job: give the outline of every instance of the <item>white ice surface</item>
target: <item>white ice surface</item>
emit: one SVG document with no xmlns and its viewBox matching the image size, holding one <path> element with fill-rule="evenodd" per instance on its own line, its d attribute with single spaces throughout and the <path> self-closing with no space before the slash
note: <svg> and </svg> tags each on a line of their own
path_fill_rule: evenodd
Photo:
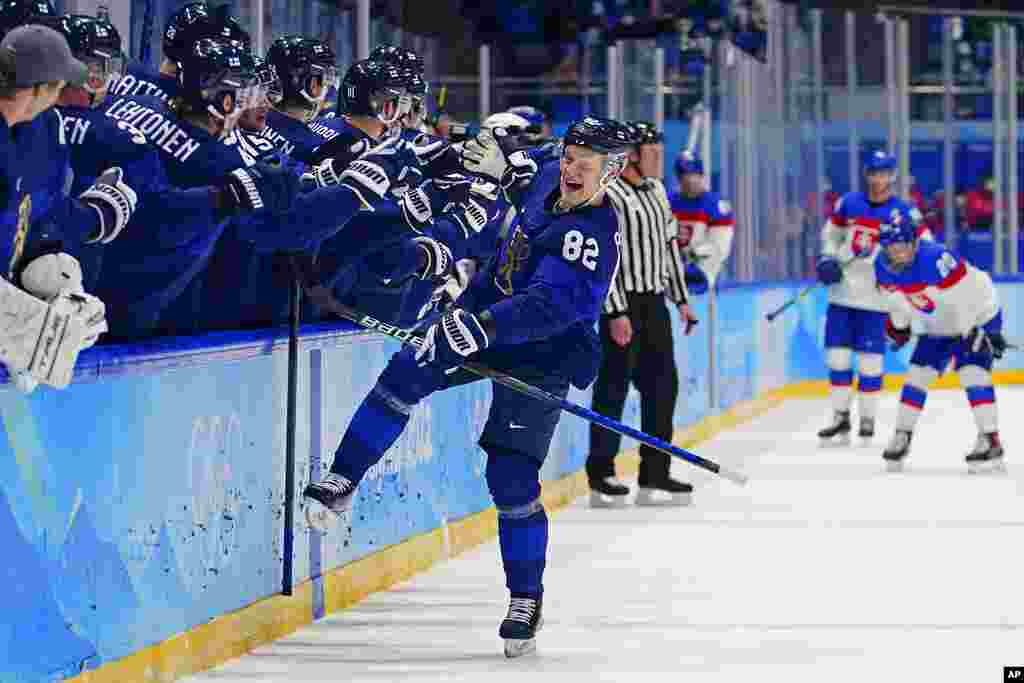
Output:
<svg viewBox="0 0 1024 683">
<path fill-rule="evenodd" d="M 1024 464 L 1016 455 L 1024 445 L 1024 391 L 998 389 L 1009 475 L 967 475 L 963 457 L 974 441 L 975 429 L 962 391 L 932 392 L 903 474 L 885 474 L 880 456 L 895 417 L 896 397 L 883 394 L 878 431 L 872 445 L 820 450 L 814 433 L 829 420 L 827 402 L 795 400 L 698 448 L 702 455 L 747 471 L 752 483 L 742 489 L 679 463 L 673 473 L 696 483 L 694 508 L 590 510 L 582 500 L 554 516 L 545 586 L 545 625 L 534 657 L 505 661 L 496 630 L 507 604 L 496 543 L 490 543 L 400 585 L 190 681 L 278 681 L 282 683 L 390 681 L 572 682 L 576 680 L 685 683 L 712 681 L 799 683 L 938 681 L 981 683 L 1002 681 L 1002 666 L 1024 664 Z"/>
</svg>

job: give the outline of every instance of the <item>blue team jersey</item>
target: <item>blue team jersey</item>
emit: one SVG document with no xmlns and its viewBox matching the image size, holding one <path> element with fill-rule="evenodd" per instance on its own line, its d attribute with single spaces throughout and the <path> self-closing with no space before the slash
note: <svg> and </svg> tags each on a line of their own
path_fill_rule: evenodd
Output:
<svg viewBox="0 0 1024 683">
<path fill-rule="evenodd" d="M 271 110 L 267 114 L 266 123 L 259 135 L 264 138 L 271 141 L 279 151 L 303 163 L 311 163 L 313 151 L 323 143 L 325 139 L 313 131 L 308 124 L 275 110 Z"/>
<path fill-rule="evenodd" d="M 891 268 L 884 249 L 875 262 L 876 279 L 880 288 L 888 290 L 898 290 L 910 294 L 919 292 L 931 286 L 941 289 L 948 289 L 962 280 L 967 274 L 967 265 L 965 261 L 939 243 L 929 240 L 919 240 L 913 261 L 909 266 L 901 270 Z"/>
<path fill-rule="evenodd" d="M 164 101 L 177 95 L 179 89 L 176 77 L 163 74 L 137 63 L 133 63 L 128 66 L 125 74 L 110 87 L 108 97 L 155 97 Z"/>
<path fill-rule="evenodd" d="M 331 116 L 321 115 L 309 124 L 309 129 L 322 140 L 320 144 L 330 141 L 339 135 L 347 132 L 354 128 L 342 117 L 335 117 L 332 112 Z"/>
<path fill-rule="evenodd" d="M 558 164 L 553 162 L 544 165 L 527 190 L 516 218 L 484 277 L 476 277 L 468 292 L 474 310 L 488 309 L 495 320 L 497 331 L 496 346 L 525 345 L 562 338 L 592 346 L 594 330 L 619 264 L 619 230 L 615 213 L 607 202 L 565 213 L 555 212 L 560 172 Z"/>
<path fill-rule="evenodd" d="M 310 124 L 309 128 L 313 133 L 321 138 L 320 144 L 313 152 L 313 160 L 318 161 L 331 156 L 343 167 L 372 147 L 375 142 L 373 138 L 360 129 L 354 126 L 344 117 L 328 117 L 321 116 Z"/>
<path fill-rule="evenodd" d="M 872 202 L 864 192 L 850 192 L 843 196 L 837 204 L 830 218 L 831 222 L 839 228 L 845 228 L 850 232 L 848 243 L 855 256 L 866 256 L 871 254 L 878 243 L 882 224 L 891 224 L 895 220 L 909 220 L 918 225 L 918 236 L 926 230 L 918 210 L 904 200 L 894 196 L 881 203 Z"/>
<path fill-rule="evenodd" d="M 9 278 L 20 266 L 40 253 L 63 249 L 80 244 L 97 233 L 99 217 L 95 210 L 69 195 L 71 187 L 71 173 L 69 155 L 60 114 L 53 108 L 42 113 L 29 122 L 21 123 L 9 128 L 3 125 L 0 137 L 4 139 L 3 172 L 6 195 L 3 217 L 0 221 L 0 274 Z"/>
</svg>

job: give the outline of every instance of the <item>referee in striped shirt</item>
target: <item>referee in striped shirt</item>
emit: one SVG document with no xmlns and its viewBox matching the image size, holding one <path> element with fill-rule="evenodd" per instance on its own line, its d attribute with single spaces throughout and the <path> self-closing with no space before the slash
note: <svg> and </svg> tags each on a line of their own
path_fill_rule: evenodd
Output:
<svg viewBox="0 0 1024 683">
<path fill-rule="evenodd" d="M 673 431 L 673 414 L 678 392 L 678 378 L 675 363 L 670 315 L 663 300 L 666 295 L 676 304 L 688 335 L 697 321 L 690 310 L 685 281 L 685 262 L 676 239 L 677 227 L 662 180 L 663 160 L 662 134 L 650 122 L 631 122 L 637 143 L 631 151 L 627 168 L 609 187 L 606 194 L 617 215 L 621 237 L 620 268 L 612 285 L 599 326 L 604 358 L 593 392 L 593 410 L 620 420 L 631 381 L 641 394 L 641 423 L 643 431 L 671 442 Z M 590 434 L 590 453 L 586 464 L 593 507 L 621 506 L 631 489 L 614 477 L 614 458 L 620 447 L 621 436 L 593 424 Z M 669 455 L 642 445 L 636 505 L 688 505 L 692 486 L 669 477 Z"/>
</svg>

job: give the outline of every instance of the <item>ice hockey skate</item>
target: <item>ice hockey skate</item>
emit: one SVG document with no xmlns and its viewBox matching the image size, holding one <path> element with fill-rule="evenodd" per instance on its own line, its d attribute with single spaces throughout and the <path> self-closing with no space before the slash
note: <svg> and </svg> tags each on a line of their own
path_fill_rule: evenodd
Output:
<svg viewBox="0 0 1024 683">
<path fill-rule="evenodd" d="M 912 432 L 904 430 L 896 430 L 890 442 L 883 453 L 883 458 L 886 464 L 886 470 L 889 472 L 900 472 L 903 468 L 903 462 L 908 454 L 912 436 Z"/>
<path fill-rule="evenodd" d="M 858 435 L 861 440 L 869 440 L 873 438 L 875 433 L 875 422 L 874 418 L 863 417 L 860 419 Z"/>
<path fill-rule="evenodd" d="M 306 518 L 310 527 L 322 533 L 327 533 L 337 524 L 343 516 L 347 516 L 353 506 L 353 498 L 357 485 L 345 478 L 332 473 L 319 482 L 308 484 L 303 493 L 306 504 Z"/>
<path fill-rule="evenodd" d="M 635 501 L 635 505 L 640 506 L 665 507 L 674 506 L 689 506 L 692 501 L 692 485 L 669 478 L 664 481 L 653 485 L 640 486 Z"/>
<path fill-rule="evenodd" d="M 831 425 L 820 430 L 818 434 L 822 446 L 835 445 L 850 445 L 850 434 L 852 430 L 849 411 L 836 411 Z"/>
<path fill-rule="evenodd" d="M 590 506 L 594 508 L 620 508 L 626 506 L 627 498 L 631 488 L 612 475 L 603 478 L 590 480 L 589 485 L 591 490 L 590 499 Z"/>
<path fill-rule="evenodd" d="M 501 624 L 499 630 L 499 635 L 504 641 L 504 652 L 506 657 L 514 658 L 536 652 L 536 635 L 540 630 L 543 624 L 542 609 L 542 599 L 513 596 L 510 601 L 508 612 Z"/>
<path fill-rule="evenodd" d="M 990 433 L 979 433 L 977 441 L 974 448 L 966 457 L 968 472 L 972 474 L 989 473 L 999 473 L 1007 471 L 1003 460 L 1003 449 L 997 432 Z"/>
</svg>

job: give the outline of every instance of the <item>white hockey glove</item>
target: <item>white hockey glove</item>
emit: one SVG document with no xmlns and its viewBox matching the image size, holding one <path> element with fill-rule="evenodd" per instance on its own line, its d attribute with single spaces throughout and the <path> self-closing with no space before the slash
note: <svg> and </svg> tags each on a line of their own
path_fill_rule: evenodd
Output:
<svg viewBox="0 0 1024 683">
<path fill-rule="evenodd" d="M 497 183 L 502 180 L 509 163 L 496 138 L 507 135 L 505 129 L 499 127 L 492 129 L 484 129 L 474 138 L 464 143 L 461 154 L 462 165 L 468 172 L 488 177 Z"/>
<path fill-rule="evenodd" d="M 90 243 L 109 243 L 117 237 L 130 220 L 137 207 L 138 200 L 136 192 L 123 181 L 123 170 L 119 167 L 112 167 L 99 176 L 91 187 L 87 188 L 79 197 L 81 201 L 95 209 L 99 216 L 99 233 L 86 241 Z"/>
<path fill-rule="evenodd" d="M 447 246 L 431 237 L 421 236 L 412 240 L 419 248 L 424 257 L 423 267 L 417 273 L 421 280 L 435 280 L 447 277 L 453 268 L 453 255 Z"/>
</svg>

